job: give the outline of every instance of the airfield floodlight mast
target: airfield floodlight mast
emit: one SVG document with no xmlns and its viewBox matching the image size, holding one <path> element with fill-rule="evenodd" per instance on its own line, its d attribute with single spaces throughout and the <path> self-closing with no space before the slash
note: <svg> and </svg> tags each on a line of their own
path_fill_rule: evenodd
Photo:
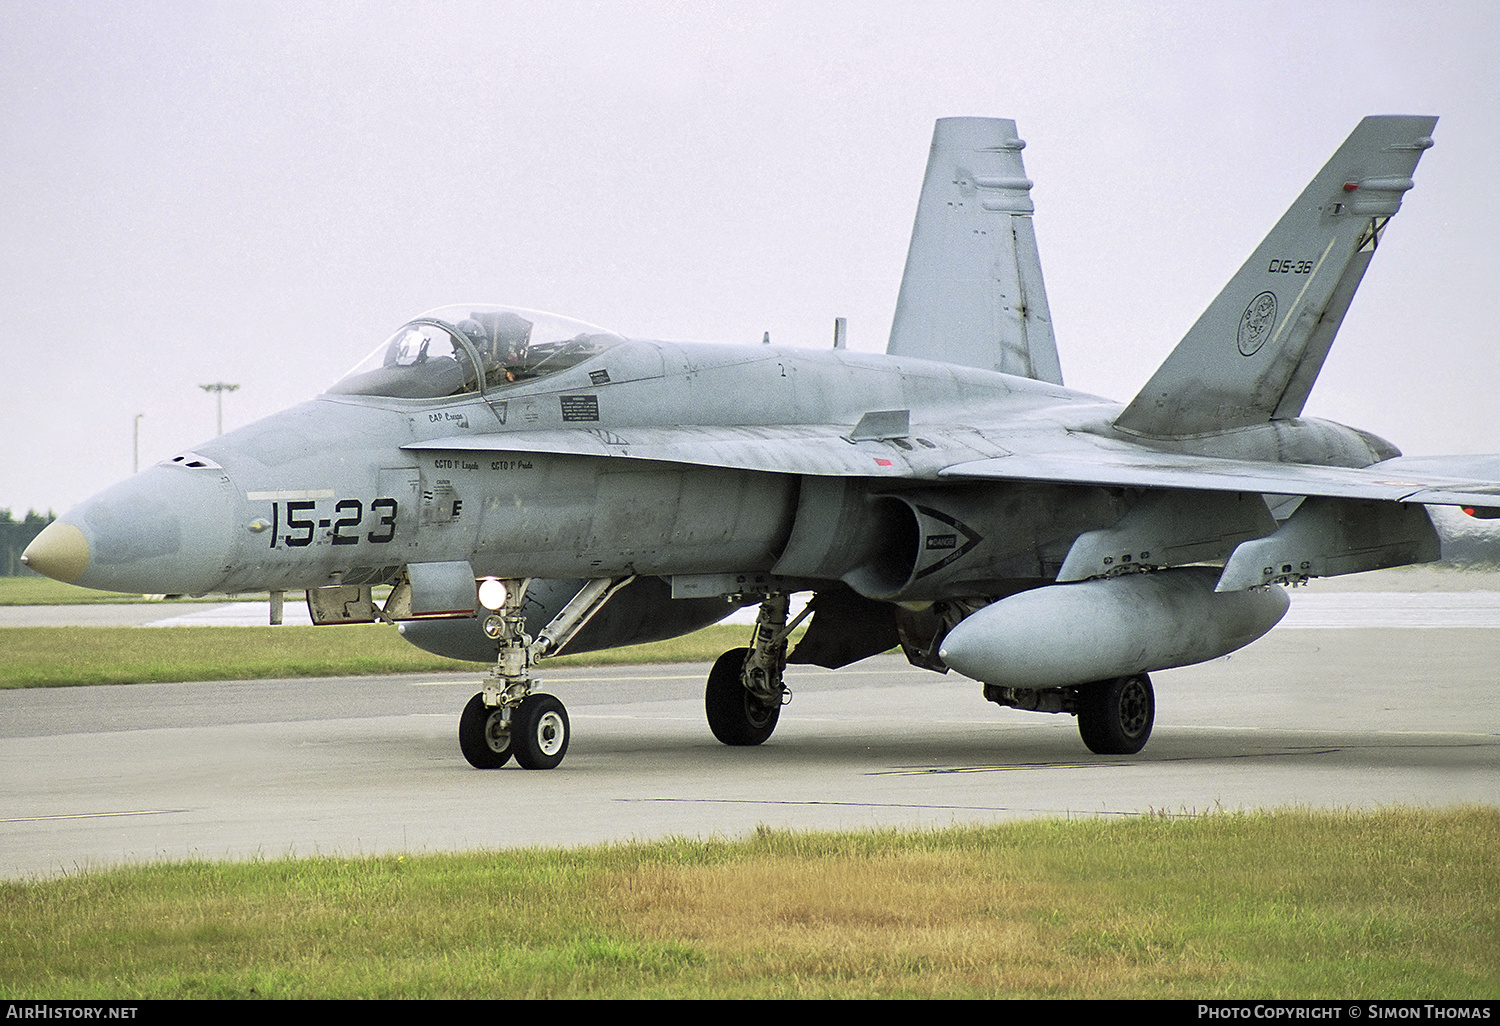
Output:
<svg viewBox="0 0 1500 1026">
<path fill-rule="evenodd" d="M 223 409 L 222 400 L 224 392 L 232 392 L 240 388 L 239 384 L 232 384 L 220 382 L 209 384 L 203 384 L 199 386 L 203 391 L 216 394 L 217 403 L 217 435 L 223 435 L 223 422 L 222 413 Z"/>
<path fill-rule="evenodd" d="M 712 733 L 727 745 L 766 742 L 789 695 L 782 678 L 788 662 L 838 668 L 899 646 L 916 667 L 971 676 L 998 706 L 1077 716 L 1081 741 L 1099 755 L 1135 754 L 1148 742 L 1156 708 L 1149 672 L 1214 659 L 1265 635 L 1288 609 L 1286 584 L 1438 559 L 1429 503 L 1500 516 L 1500 456 L 1401 457 L 1396 447 L 1364 431 L 1303 415 L 1304 405 L 1357 288 L 1428 147 L 1435 117 L 1364 118 L 1129 405 L 1064 388 L 1032 222 L 1033 206 L 1014 121 L 949 118 L 937 122 L 886 355 L 848 351 L 840 320 L 832 348 L 702 344 L 626 338 L 576 320 L 522 308 L 466 304 L 433 310 L 407 323 L 322 396 L 182 453 L 94 497 L 45 528 L 22 558 L 44 575 L 102 590 L 184 594 L 270 590 L 304 589 L 314 624 L 394 622 L 407 641 L 438 654 L 492 665 L 458 722 L 460 750 L 474 767 L 553 768 L 567 753 L 570 725 L 561 701 L 536 691 L 532 670 L 544 658 L 677 637 L 759 604 L 749 644 L 722 654 L 707 677 L 704 707 Z M 812 592 L 811 602 L 789 622 L 788 596 Z M 791 631 L 810 614 L 807 631 L 789 652 Z"/>
</svg>

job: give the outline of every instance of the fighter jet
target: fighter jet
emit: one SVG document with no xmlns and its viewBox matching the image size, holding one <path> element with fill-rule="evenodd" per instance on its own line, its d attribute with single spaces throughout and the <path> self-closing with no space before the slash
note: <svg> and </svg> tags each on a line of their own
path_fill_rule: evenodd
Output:
<svg viewBox="0 0 1500 1026">
<path fill-rule="evenodd" d="M 529 309 L 470 304 L 441 307 L 409 321 L 318 398 L 170 458 L 72 509 L 38 536 L 23 559 L 42 574 L 96 589 L 171 594 L 235 593 L 303 589 L 315 624 L 393 622 L 419 647 L 493 667 L 459 718 L 459 748 L 474 767 L 555 768 L 570 743 L 567 710 L 532 675 L 546 657 L 681 635 L 758 603 L 747 645 L 722 654 L 706 679 L 707 725 L 727 745 L 759 745 L 772 735 L 788 695 L 782 673 L 788 662 L 836 668 L 898 646 L 915 666 L 972 677 L 991 703 L 1075 716 L 1087 748 L 1108 756 L 1140 752 L 1152 730 L 1156 702 L 1148 673 L 1220 657 L 1266 634 L 1288 609 L 1287 588 L 1313 578 L 1435 560 L 1440 546 L 1424 504 L 1460 505 L 1483 517 L 1500 516 L 1500 456 L 1409 458 L 1372 433 L 1303 415 L 1306 400 L 1359 284 L 1433 139 L 1434 117 L 1392 116 L 1363 119 L 1128 405 L 1064 388 L 1033 228 L 1033 206 L 1014 121 L 958 117 L 937 122 L 886 354 L 823 349 L 649 341 Z M 788 652 L 791 629 L 810 616 L 804 637 Z M 788 598 L 812 594 L 794 620 Z"/>
</svg>

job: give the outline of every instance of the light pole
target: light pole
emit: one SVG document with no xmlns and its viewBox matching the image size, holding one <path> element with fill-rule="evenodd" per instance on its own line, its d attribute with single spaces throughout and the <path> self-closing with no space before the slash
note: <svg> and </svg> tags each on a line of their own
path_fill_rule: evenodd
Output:
<svg viewBox="0 0 1500 1026">
<path fill-rule="evenodd" d="M 134 416 L 133 461 L 133 473 L 138 473 L 139 465 L 139 428 L 140 422 L 144 415 L 143 413 L 139 413 Z"/>
<path fill-rule="evenodd" d="M 230 384 L 222 382 L 217 382 L 210 384 L 204 384 L 199 386 L 202 390 L 216 394 L 218 415 L 217 422 L 217 434 L 222 435 L 222 397 L 224 392 L 232 392 L 241 387 L 237 384 Z"/>
</svg>

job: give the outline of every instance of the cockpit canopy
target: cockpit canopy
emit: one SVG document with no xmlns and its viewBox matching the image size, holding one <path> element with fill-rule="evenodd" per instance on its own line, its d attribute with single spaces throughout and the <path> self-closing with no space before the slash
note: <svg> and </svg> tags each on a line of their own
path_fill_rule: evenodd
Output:
<svg viewBox="0 0 1500 1026">
<path fill-rule="evenodd" d="M 491 390 L 563 371 L 625 341 L 621 336 L 577 320 L 541 312 L 501 306 L 465 305 L 434 309 L 412 320 L 328 390 L 331 394 L 364 395 L 400 398 L 437 398 Z"/>
</svg>

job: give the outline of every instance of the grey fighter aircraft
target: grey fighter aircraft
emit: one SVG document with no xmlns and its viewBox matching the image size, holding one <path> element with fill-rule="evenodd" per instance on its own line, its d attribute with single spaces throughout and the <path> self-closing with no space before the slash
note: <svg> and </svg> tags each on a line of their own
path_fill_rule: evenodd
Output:
<svg viewBox="0 0 1500 1026">
<path fill-rule="evenodd" d="M 887 353 L 800 349 L 639 341 L 548 313 L 476 304 L 439 308 L 410 321 L 319 398 L 186 451 L 92 498 L 45 529 L 24 554 L 34 570 L 91 588 L 154 593 L 247 592 L 304 589 L 315 624 L 393 621 L 421 648 L 494 667 L 459 719 L 459 746 L 474 767 L 556 767 L 570 741 L 564 705 L 536 689 L 532 669 L 548 656 L 680 635 L 759 602 L 748 646 L 724 653 L 706 680 L 707 723 L 724 744 L 757 745 L 771 736 L 787 696 L 781 675 L 788 661 L 835 668 L 899 645 L 914 665 L 971 676 L 998 705 L 1077 716 L 1083 741 L 1096 753 L 1135 754 L 1147 741 L 1155 714 L 1149 672 L 1220 657 L 1264 635 L 1288 609 L 1287 584 L 1436 559 L 1439 544 L 1424 504 L 1463 505 L 1479 516 L 1500 516 L 1500 456 L 1409 458 L 1373 434 L 1301 414 L 1355 291 L 1411 181 L 1437 119 L 1401 116 L 1364 119 L 1127 406 L 1064 388 L 1040 268 L 1020 141 L 1012 121 L 958 117 L 937 122 Z M 789 624 L 789 595 L 811 592 L 805 611 Z M 788 654 L 789 629 L 810 614 L 807 633 Z"/>
</svg>

